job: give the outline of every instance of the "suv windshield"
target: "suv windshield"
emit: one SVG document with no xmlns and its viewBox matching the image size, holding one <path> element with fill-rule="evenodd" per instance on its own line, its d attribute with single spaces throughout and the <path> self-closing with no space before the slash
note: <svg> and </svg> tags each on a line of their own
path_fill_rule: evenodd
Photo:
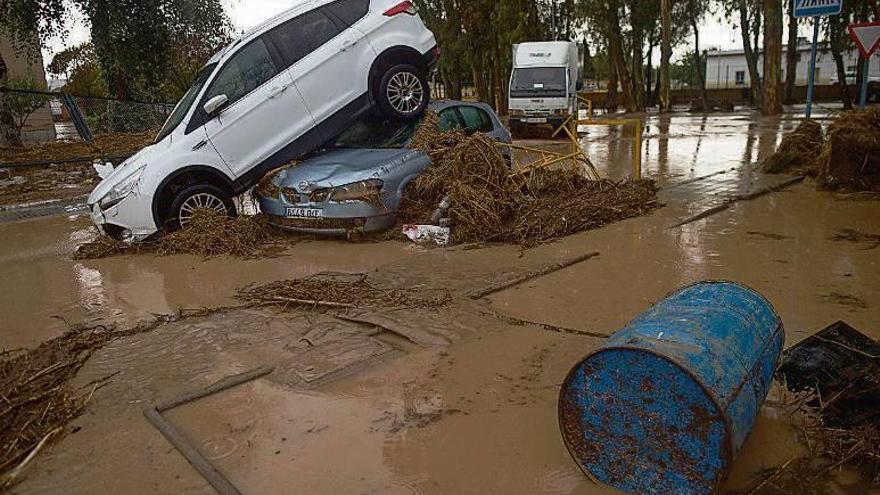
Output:
<svg viewBox="0 0 880 495">
<path fill-rule="evenodd" d="M 408 143 L 418 126 L 420 121 L 404 123 L 396 122 L 374 117 L 370 117 L 358 121 L 337 137 L 332 146 L 338 148 L 400 148 Z"/>
<path fill-rule="evenodd" d="M 216 64 L 212 64 L 202 68 L 197 75 L 194 83 L 184 95 L 174 109 L 157 136 L 155 142 L 159 142 L 172 132 L 182 121 L 198 96 L 210 75 L 216 66 Z"/>
<path fill-rule="evenodd" d="M 510 90 L 511 96 L 518 97 L 526 97 L 538 95 L 552 97 L 566 97 L 566 69 L 563 67 L 536 67 L 532 68 L 519 68 L 514 70 Z"/>
</svg>

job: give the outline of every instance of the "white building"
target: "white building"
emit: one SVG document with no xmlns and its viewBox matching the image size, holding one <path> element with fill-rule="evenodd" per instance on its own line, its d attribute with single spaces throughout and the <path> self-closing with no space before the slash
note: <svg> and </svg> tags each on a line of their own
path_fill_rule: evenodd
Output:
<svg viewBox="0 0 880 495">
<path fill-rule="evenodd" d="M 743 50 L 716 50 L 707 51 L 707 69 L 706 84 L 708 89 L 747 88 L 751 86 L 748 67 Z M 829 85 L 837 83 L 837 68 L 830 50 L 820 44 L 817 54 L 816 73 L 816 85 Z M 807 86 L 811 51 L 811 45 L 807 40 L 802 38 L 799 42 L 797 52 L 798 60 L 796 86 Z M 853 84 L 857 70 L 858 53 L 855 49 L 848 53 L 844 53 L 844 63 L 846 68 L 848 83 Z M 871 57 L 870 68 L 870 80 L 880 80 L 880 51 Z M 782 80 L 785 81 L 786 59 L 786 47 L 783 45 Z M 758 56 L 758 72 L 762 75 L 763 67 L 763 55 Z"/>
</svg>

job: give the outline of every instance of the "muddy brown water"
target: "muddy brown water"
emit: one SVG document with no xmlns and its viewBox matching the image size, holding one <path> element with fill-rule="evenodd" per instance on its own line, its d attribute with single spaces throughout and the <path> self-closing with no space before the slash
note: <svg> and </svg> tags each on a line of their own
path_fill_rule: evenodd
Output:
<svg viewBox="0 0 880 495">
<path fill-rule="evenodd" d="M 86 414 L 69 426 L 73 432 L 41 454 L 12 493 L 213 493 L 210 487 L 141 415 L 145 407 L 260 365 L 276 367 L 272 375 L 170 411 L 165 416 L 243 493 L 357 493 L 444 494 L 523 493 L 609 495 L 616 491 L 590 483 L 568 456 L 556 426 L 556 402 L 559 386 L 572 365 L 601 343 L 601 339 L 509 324 L 491 313 L 608 335 L 678 287 L 702 279 L 730 279 L 750 285 L 768 297 L 785 321 L 789 346 L 841 318 L 875 338 L 880 338 L 877 251 L 831 238 L 842 228 L 880 233 L 880 202 L 841 200 L 806 183 L 755 200 L 736 203 L 729 210 L 679 228 L 668 227 L 730 198 L 785 179 L 754 174 L 750 165 L 764 149 L 771 149 L 788 120 L 754 122 L 733 114 L 709 119 L 676 115 L 661 132 L 659 117 L 649 117 L 646 168 L 664 186 L 661 196 L 668 206 L 654 213 L 527 251 L 512 246 L 423 250 L 395 242 L 356 244 L 318 241 L 296 244 L 283 257 L 254 261 L 127 257 L 84 263 L 72 262 L 66 256 L 88 227 L 82 218 L 56 218 L 0 226 L 0 239 L 7 244 L 0 267 L 2 286 L 0 334 L 4 347 L 28 346 L 57 334 L 64 326 L 51 317 L 58 314 L 72 321 L 113 318 L 124 323 L 176 309 L 227 304 L 238 285 L 327 271 L 369 272 L 373 282 L 399 286 L 444 287 L 456 295 L 594 250 L 601 256 L 474 302 L 464 297 L 440 311 L 366 312 L 358 316 L 386 329 L 310 313 L 279 314 L 269 310 L 239 310 L 167 324 L 156 331 L 114 342 L 96 353 L 76 379 L 74 387 L 118 372 L 107 387 L 97 390 Z M 743 489 L 757 472 L 782 464 L 802 449 L 783 415 L 766 406 L 731 473 L 728 489 Z M 603 134 L 592 153 L 614 159 L 620 174 L 627 164 L 628 137 Z M 865 304 L 850 304 L 833 294 L 853 296 Z M 693 182 L 687 181 L 718 172 L 726 173 Z"/>
</svg>

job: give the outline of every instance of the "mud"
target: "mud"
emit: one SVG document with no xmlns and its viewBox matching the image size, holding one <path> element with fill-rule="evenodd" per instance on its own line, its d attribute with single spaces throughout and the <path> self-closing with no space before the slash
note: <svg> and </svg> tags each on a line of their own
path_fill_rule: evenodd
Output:
<svg viewBox="0 0 880 495">
<path fill-rule="evenodd" d="M 90 164 L 56 165 L 23 169 L 0 169 L 0 206 L 7 205 L 18 205 L 44 201 L 77 198 L 87 196 L 99 182 L 99 178 Z"/>
<path fill-rule="evenodd" d="M 880 337 L 876 254 L 860 244 L 831 240 L 842 229 L 880 232 L 880 212 L 873 201 L 840 201 L 809 183 L 747 201 L 682 227 L 669 229 L 681 220 L 783 179 L 756 174 L 757 155 L 773 151 L 781 133 L 795 128 L 790 120 L 752 120 L 740 114 L 706 119 L 688 116 L 649 117 L 646 146 L 645 175 L 657 180 L 666 209 L 525 251 L 515 246 L 423 250 L 393 242 L 362 244 L 313 240 L 295 245 L 278 258 L 240 261 L 141 256 L 75 263 L 68 256 L 87 225 L 83 219 L 58 218 L 0 226 L 3 242 L 2 285 L 0 342 L 12 348 L 53 336 L 51 315 L 59 314 L 72 321 L 103 317 L 130 322 L 178 308 L 230 304 L 239 287 L 307 276 L 321 271 L 369 272 L 371 283 L 381 287 L 443 289 L 454 297 L 447 307 L 275 312 L 270 308 L 229 311 L 168 324 L 153 332 L 113 342 L 94 354 L 70 385 L 76 387 L 116 373 L 106 387 L 96 391 L 85 414 L 71 424 L 66 437 L 41 453 L 12 493 L 211 493 L 209 486 L 141 415 L 144 407 L 258 366 L 276 366 L 273 375 L 169 412 L 167 418 L 244 493 L 529 493 L 603 495 L 615 492 L 590 482 L 572 461 L 561 440 L 557 422 L 557 391 L 571 366 L 629 320 L 678 287 L 702 279 L 733 279 L 761 291 L 775 306 L 786 325 L 789 345 L 841 318 L 875 338 Z M 733 470 L 727 490 L 747 490 L 755 479 L 803 451 L 783 416 L 765 407 Z M 594 160 L 608 176 L 627 177 L 630 141 L 625 131 L 596 129 L 589 138 Z M 467 294 L 598 250 L 599 256 L 477 300 Z M 844 307 L 824 301 L 832 292 L 861 298 L 866 307 Z"/>
</svg>

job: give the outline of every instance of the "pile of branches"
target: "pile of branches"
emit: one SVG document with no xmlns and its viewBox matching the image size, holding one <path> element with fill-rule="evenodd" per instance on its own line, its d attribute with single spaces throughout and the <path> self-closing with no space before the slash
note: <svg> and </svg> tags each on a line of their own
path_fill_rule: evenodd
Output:
<svg viewBox="0 0 880 495">
<path fill-rule="evenodd" d="M 535 170 L 529 179 L 527 187 L 530 194 L 517 207 L 508 240 L 527 246 L 546 242 L 579 232 L 598 228 L 628 218 L 644 215 L 658 207 L 656 184 L 652 181 L 630 181 L 616 182 L 605 179 L 596 181 L 588 179 L 573 170 L 557 171 Z"/>
<path fill-rule="evenodd" d="M 441 203 L 451 204 L 448 214 L 455 244 L 497 242 L 512 243 L 529 246 L 647 213 L 657 207 L 656 188 L 652 181 L 592 181 L 582 176 L 579 171 L 537 169 L 521 175 L 513 173 L 499 150 L 497 143 L 480 132 L 469 136 L 457 131 L 441 133 L 438 129 L 436 115 L 428 114 L 413 138 L 414 147 L 428 154 L 433 164 L 408 186 L 400 208 L 400 219 L 406 223 L 426 222 Z"/>
<path fill-rule="evenodd" d="M 181 254 L 187 254 L 205 257 L 225 256 L 242 257 L 250 257 L 259 253 L 277 237 L 262 217 L 247 216 L 243 215 L 232 218 L 214 210 L 202 209 L 194 212 L 192 219 L 185 228 L 166 234 L 160 234 L 153 238 L 140 243 L 130 244 L 102 236 L 91 242 L 79 246 L 74 255 L 74 259 L 96 259 L 127 254 L 152 253 L 162 256 Z"/>
<path fill-rule="evenodd" d="M 0 491 L 18 480 L 20 474 L 42 448 L 61 435 L 66 425 L 81 414 L 95 391 L 104 385 L 110 377 L 88 384 L 77 390 L 73 390 L 67 385 L 94 352 L 115 338 L 146 332 L 156 328 L 161 319 L 121 332 L 104 326 L 72 328 L 62 336 L 44 343 L 37 348 L 26 351 L 0 353 L 0 433 Z"/>
<path fill-rule="evenodd" d="M 343 309 L 368 307 L 377 308 L 437 308 L 447 305 L 451 298 L 449 294 L 444 292 L 430 296 L 423 295 L 413 290 L 391 289 L 378 287 L 368 282 L 365 276 L 352 280 L 346 280 L 324 277 L 280 281 L 254 287 L 245 287 L 239 291 L 238 298 L 246 304 L 280 306 L 284 307 L 335 308 Z"/>
<path fill-rule="evenodd" d="M 808 119 L 801 122 L 795 130 L 785 136 L 774 154 L 765 159 L 761 165 L 763 171 L 770 174 L 789 173 L 797 173 L 814 175 L 813 170 L 813 162 L 822 149 L 824 141 L 823 130 L 821 124 L 814 120 Z"/>
<path fill-rule="evenodd" d="M 863 392 L 863 389 L 856 388 L 826 399 L 821 398 L 814 392 L 806 392 L 783 398 L 782 406 L 790 415 L 793 425 L 798 429 L 802 444 L 807 448 L 806 454 L 791 459 L 780 467 L 761 473 L 752 489 L 746 492 L 750 495 L 786 495 L 794 493 L 805 495 L 833 495 L 842 492 L 833 486 L 836 472 L 845 467 L 857 471 L 861 476 L 865 493 L 880 488 L 880 421 L 860 419 L 832 412 L 837 402 L 849 400 Z M 875 390 L 880 386 L 880 376 L 874 376 L 872 383 Z"/>
<path fill-rule="evenodd" d="M 822 188 L 831 190 L 880 192 L 880 106 L 865 110 L 842 112 L 829 126 L 823 138 L 822 126 L 811 120 L 803 121 L 795 131 L 785 137 L 775 153 L 762 163 L 762 169 L 768 173 L 796 173 L 815 176 Z"/>
<path fill-rule="evenodd" d="M 816 167 L 820 184 L 826 189 L 852 191 L 880 191 L 880 107 L 875 107 L 865 110 L 842 113 L 828 128 L 827 137 L 821 152 L 816 160 Z"/>
</svg>

